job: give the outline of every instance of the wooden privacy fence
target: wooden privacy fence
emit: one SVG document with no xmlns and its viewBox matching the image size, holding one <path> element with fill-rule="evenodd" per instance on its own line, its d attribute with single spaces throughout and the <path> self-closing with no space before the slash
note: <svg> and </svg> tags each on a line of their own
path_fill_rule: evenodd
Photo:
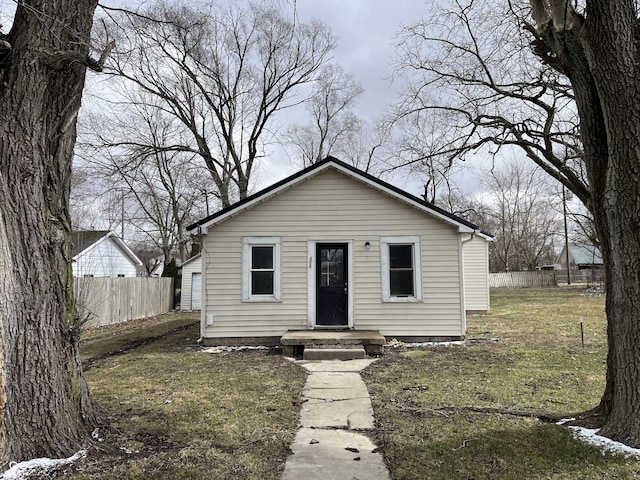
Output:
<svg viewBox="0 0 640 480">
<path fill-rule="evenodd" d="M 165 313 L 173 309 L 173 278 L 147 277 L 110 278 L 87 277 L 73 279 L 77 305 L 81 315 L 89 315 L 88 326 L 102 326 Z"/>
<path fill-rule="evenodd" d="M 605 273 L 604 269 L 591 269 L 575 270 L 571 269 L 571 279 L 572 283 L 596 284 L 605 281 Z M 558 282 L 563 283 L 567 283 L 568 278 L 566 269 L 554 271 L 556 272 Z"/>
<path fill-rule="evenodd" d="M 557 286 L 557 279 L 554 271 L 526 271 L 523 272 L 491 273 L 489 279 L 490 283 L 490 287 L 497 288 L 511 288 L 534 287 Z"/>
</svg>

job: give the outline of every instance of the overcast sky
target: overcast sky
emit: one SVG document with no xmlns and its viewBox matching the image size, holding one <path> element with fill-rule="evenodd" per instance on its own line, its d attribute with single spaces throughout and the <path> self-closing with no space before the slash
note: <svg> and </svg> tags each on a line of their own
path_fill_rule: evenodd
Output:
<svg viewBox="0 0 640 480">
<path fill-rule="evenodd" d="M 358 102 L 358 115 L 372 124 L 376 118 L 382 115 L 387 107 L 396 97 L 395 91 L 398 87 L 389 83 L 392 72 L 391 61 L 397 34 L 403 25 L 411 24 L 425 14 L 427 7 L 422 0 L 398 0 L 391 2 L 387 0 L 295 0 L 298 18 L 302 22 L 318 19 L 330 26 L 338 40 L 337 47 L 333 53 L 333 60 L 347 72 L 353 74 L 365 90 Z M 407 182 L 403 174 L 387 178 L 399 187 L 419 195 L 422 190 L 421 182 Z M 273 164 L 264 166 L 277 177 L 283 177 L 294 171 L 296 167 L 275 158 Z M 262 177 L 259 183 L 264 187 Z"/>
<path fill-rule="evenodd" d="M 419 0 L 301 0 L 281 0 L 295 2 L 299 21 L 306 22 L 314 18 L 328 24 L 338 39 L 338 45 L 334 53 L 334 61 L 341 65 L 345 71 L 352 73 L 365 89 L 358 105 L 358 113 L 364 120 L 372 122 L 384 112 L 386 108 L 396 97 L 397 85 L 391 85 L 389 78 L 392 72 L 391 59 L 394 50 L 395 38 L 402 26 L 416 22 L 420 17 L 428 15 L 428 4 Z M 265 165 L 257 186 L 261 188 L 295 171 L 296 166 L 282 159 L 276 159 Z M 388 180 L 416 194 L 421 194 L 421 182 L 407 182 L 403 176 L 395 176 Z M 15 0 L 0 0 L 0 10 L 4 15 L 5 33 L 11 23 L 5 19 L 11 15 L 15 7 Z M 101 4 L 135 9 L 134 4 L 145 3 L 119 0 L 102 0 Z"/>
<path fill-rule="evenodd" d="M 372 116 L 380 114 L 387 103 L 395 98 L 388 79 L 392 72 L 390 66 L 391 56 L 394 50 L 395 37 L 402 25 L 413 23 L 425 13 L 427 7 L 421 0 L 297 0 L 298 17 L 305 22 L 315 17 L 329 25 L 338 38 L 338 46 L 335 52 L 335 60 L 347 71 L 355 75 L 366 90 L 360 102 L 360 108 L 363 113 Z"/>
</svg>

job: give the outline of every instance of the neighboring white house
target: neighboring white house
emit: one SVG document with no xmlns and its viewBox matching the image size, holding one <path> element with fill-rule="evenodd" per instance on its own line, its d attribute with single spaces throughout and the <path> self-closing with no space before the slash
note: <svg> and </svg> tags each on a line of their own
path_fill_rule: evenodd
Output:
<svg viewBox="0 0 640 480">
<path fill-rule="evenodd" d="M 106 231 L 74 231 L 72 235 L 73 248 L 72 253 L 72 262 L 73 276 L 78 277 L 133 277 L 137 276 L 138 269 L 142 267 L 143 263 L 131 250 L 114 232 Z"/>
<path fill-rule="evenodd" d="M 182 265 L 182 283 L 181 290 L 180 311 L 200 310 L 202 305 L 202 268 L 201 255 L 198 254 L 193 257 L 185 261 Z"/>
<path fill-rule="evenodd" d="M 488 310 L 488 252 L 486 244 L 493 238 L 477 226 L 336 159 L 329 158 L 190 226 L 189 233 L 201 235 L 202 311 L 201 335 L 208 344 L 250 343 L 277 344 L 283 334 L 291 330 L 332 329 L 374 330 L 389 338 L 405 340 L 443 340 L 463 338 L 466 334 L 466 301 L 476 310 Z M 475 294 L 465 301 L 465 289 Z"/>
</svg>

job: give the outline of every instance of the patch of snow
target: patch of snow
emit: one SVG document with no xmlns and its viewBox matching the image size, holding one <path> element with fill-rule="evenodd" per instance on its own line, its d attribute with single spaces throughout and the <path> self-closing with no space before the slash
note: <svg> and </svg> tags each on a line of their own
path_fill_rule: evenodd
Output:
<svg viewBox="0 0 640 480">
<path fill-rule="evenodd" d="M 134 450 L 130 449 L 127 447 L 120 447 L 120 450 L 124 451 L 125 453 L 130 455 L 134 454 L 138 454 L 139 452 L 139 450 Z"/>
<path fill-rule="evenodd" d="M 210 347 L 202 350 L 202 352 L 207 353 L 214 354 L 228 352 L 235 352 L 253 350 L 269 350 L 274 347 L 260 346 L 213 346 L 215 347 Z"/>
<path fill-rule="evenodd" d="M 0 480 L 22 480 L 32 475 L 45 473 L 49 470 L 71 464 L 82 458 L 87 457 L 87 450 L 81 450 L 72 456 L 64 459 L 39 458 L 19 463 L 13 465 L 0 476 Z"/>
<path fill-rule="evenodd" d="M 408 348 L 428 348 L 454 346 L 462 346 L 467 345 L 465 341 L 436 342 L 405 342 L 399 341 L 395 339 L 391 339 L 386 343 L 385 347 L 395 348 L 399 348 L 403 347 Z"/>
<path fill-rule="evenodd" d="M 630 447 L 624 444 L 599 435 L 597 433 L 598 429 L 593 429 L 577 426 L 567 426 L 573 432 L 573 436 L 582 442 L 601 448 L 605 452 L 609 452 L 614 454 L 619 453 L 628 456 L 636 456 L 640 457 L 640 449 Z M 563 425 L 566 423 L 576 419 L 570 418 L 572 419 L 563 419 L 556 423 L 559 425 Z"/>
</svg>

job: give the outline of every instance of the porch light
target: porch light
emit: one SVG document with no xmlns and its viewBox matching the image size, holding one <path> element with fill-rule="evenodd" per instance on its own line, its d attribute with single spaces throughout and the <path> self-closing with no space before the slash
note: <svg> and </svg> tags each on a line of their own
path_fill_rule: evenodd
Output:
<svg viewBox="0 0 640 480">
<path fill-rule="evenodd" d="M 370 249 L 371 245 L 369 241 L 366 241 L 364 245 L 367 250 Z"/>
</svg>

